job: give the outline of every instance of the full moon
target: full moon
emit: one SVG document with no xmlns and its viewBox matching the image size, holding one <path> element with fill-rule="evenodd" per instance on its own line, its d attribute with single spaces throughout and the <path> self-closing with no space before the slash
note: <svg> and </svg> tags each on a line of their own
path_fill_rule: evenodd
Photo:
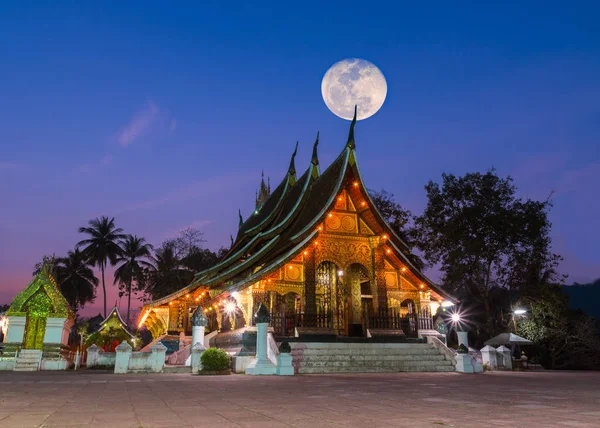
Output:
<svg viewBox="0 0 600 428">
<path fill-rule="evenodd" d="M 387 84 L 384 76 L 377 66 L 363 59 L 351 58 L 337 62 L 326 72 L 323 78 L 321 88 L 324 101 L 328 108 L 336 115 L 344 119 L 352 120 L 354 113 L 354 106 L 357 105 L 357 120 L 365 119 L 375 114 L 381 107 L 385 100 L 387 92 Z"/>
</svg>

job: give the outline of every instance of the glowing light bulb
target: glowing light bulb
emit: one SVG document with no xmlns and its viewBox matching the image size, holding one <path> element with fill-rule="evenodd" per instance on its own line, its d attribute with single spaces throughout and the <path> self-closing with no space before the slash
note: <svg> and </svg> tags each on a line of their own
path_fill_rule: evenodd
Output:
<svg viewBox="0 0 600 428">
<path fill-rule="evenodd" d="M 451 315 L 451 317 L 452 321 L 456 323 L 460 321 L 461 318 L 459 314 L 457 313 L 455 313 Z"/>
<path fill-rule="evenodd" d="M 236 307 L 235 303 L 229 301 L 225 307 L 226 312 L 231 313 L 235 312 L 236 308 Z"/>
<path fill-rule="evenodd" d="M 406 271 L 406 267 L 402 267 L 401 271 L 404 272 Z"/>
</svg>

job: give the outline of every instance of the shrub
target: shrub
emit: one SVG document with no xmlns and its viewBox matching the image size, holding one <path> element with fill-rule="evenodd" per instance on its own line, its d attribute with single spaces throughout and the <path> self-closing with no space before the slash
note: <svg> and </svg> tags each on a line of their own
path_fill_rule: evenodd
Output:
<svg viewBox="0 0 600 428">
<path fill-rule="evenodd" d="M 282 342 L 280 346 L 279 347 L 279 352 L 288 354 L 291 353 L 291 347 L 289 343 L 287 342 Z"/>
<path fill-rule="evenodd" d="M 201 358 L 202 366 L 204 371 L 222 371 L 230 369 L 230 357 L 224 350 L 215 348 L 210 348 L 202 353 Z"/>
<path fill-rule="evenodd" d="M 463 344 L 462 344 L 457 348 L 457 352 L 461 354 L 467 354 L 468 352 L 468 348 Z"/>
</svg>

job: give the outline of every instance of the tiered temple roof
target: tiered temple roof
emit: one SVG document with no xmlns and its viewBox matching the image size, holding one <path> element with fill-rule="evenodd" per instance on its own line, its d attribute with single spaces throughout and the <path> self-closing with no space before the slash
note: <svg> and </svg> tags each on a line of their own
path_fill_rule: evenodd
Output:
<svg viewBox="0 0 600 428">
<path fill-rule="evenodd" d="M 408 268 L 415 281 L 425 284 L 439 299 L 455 300 L 426 277 L 411 263 L 409 246 L 389 227 L 368 194 L 358 167 L 354 141 L 355 114 L 344 149 L 325 171 L 320 173 L 317 149 L 319 137 L 315 141 L 310 165 L 300 177 L 296 176 L 295 159 L 297 144 L 291 159 L 287 174 L 263 203 L 250 217 L 241 223 L 236 238 L 229 251 L 221 261 L 211 268 L 196 274 L 194 280 L 185 288 L 162 298 L 146 304 L 147 308 L 163 305 L 200 287 L 223 290 L 220 296 L 236 291 L 267 277 L 300 253 L 318 237 L 319 227 L 333 208 L 340 193 L 346 188 L 353 200 L 362 201 L 360 209 L 363 219 L 375 234 L 386 237 L 395 257 Z"/>
</svg>

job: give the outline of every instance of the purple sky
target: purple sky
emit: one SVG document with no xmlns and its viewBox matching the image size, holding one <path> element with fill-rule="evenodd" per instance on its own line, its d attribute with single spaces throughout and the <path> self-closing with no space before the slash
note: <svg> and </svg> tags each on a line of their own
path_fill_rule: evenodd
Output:
<svg viewBox="0 0 600 428">
<path fill-rule="evenodd" d="M 388 80 L 388 97 L 380 112 L 357 125 L 357 151 L 367 186 L 392 192 L 400 203 L 418 214 L 425 205 L 425 182 L 439 179 L 443 171 L 459 174 L 496 167 L 500 175 L 513 175 L 522 197 L 545 198 L 555 190 L 552 214 L 554 249 L 566 258 L 561 268 L 574 281 L 584 282 L 600 277 L 600 199 L 600 65 L 599 6 L 579 1 L 561 9 L 542 2 L 523 8 L 520 3 L 459 8 L 401 8 L 390 3 L 365 10 L 364 3 L 344 2 L 344 8 L 304 1 L 301 7 L 206 4 L 173 8 L 151 2 L 90 6 L 39 7 L 20 2 L 19 6 L 3 7 L 0 26 L 0 303 L 8 303 L 30 280 L 33 265 L 45 254 L 64 255 L 80 238 L 76 228 L 99 215 L 115 216 L 117 225 L 157 245 L 187 226 L 200 227 L 210 249 L 229 244 L 229 234 L 236 234 L 238 207 L 246 218 L 251 212 L 262 168 L 275 184 L 285 172 L 296 140 L 301 141 L 296 164 L 299 172 L 308 166 L 316 130 L 321 130 L 320 158 L 325 167 L 344 147 L 348 124 L 328 111 L 320 96 L 320 80 L 330 65 L 346 57 L 362 57 L 379 66 Z M 83 314 L 96 314 L 102 305 L 101 295 Z M 114 303 L 117 293 L 112 289 L 108 302 Z"/>
</svg>

